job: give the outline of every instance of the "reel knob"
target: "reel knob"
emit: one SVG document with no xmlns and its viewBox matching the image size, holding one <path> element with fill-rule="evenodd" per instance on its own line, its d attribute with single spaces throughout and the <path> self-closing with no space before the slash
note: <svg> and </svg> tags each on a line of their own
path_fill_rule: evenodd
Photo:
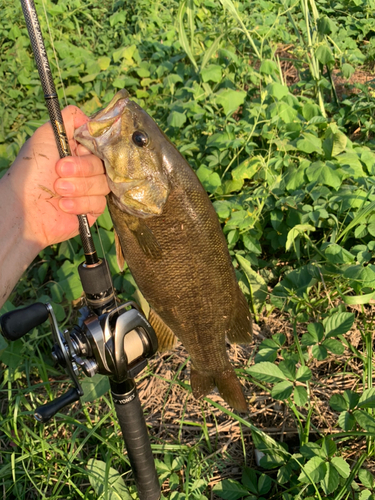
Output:
<svg viewBox="0 0 375 500">
<path fill-rule="evenodd" d="M 49 315 L 49 311 L 46 305 L 41 303 L 35 303 L 24 308 L 8 312 L 1 316 L 0 323 L 3 335 L 7 340 L 12 341 L 18 340 L 35 327 L 40 325 L 48 319 Z"/>
</svg>

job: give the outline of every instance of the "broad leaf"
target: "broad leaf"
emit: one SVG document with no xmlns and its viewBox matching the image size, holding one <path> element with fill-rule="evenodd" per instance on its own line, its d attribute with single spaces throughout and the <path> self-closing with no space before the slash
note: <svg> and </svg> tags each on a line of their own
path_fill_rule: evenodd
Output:
<svg viewBox="0 0 375 500">
<path fill-rule="evenodd" d="M 302 468 L 302 472 L 298 478 L 298 480 L 304 483 L 309 483 L 312 481 L 316 483 L 322 480 L 325 476 L 327 470 L 326 463 L 320 457 L 316 456 L 308 461 Z"/>
<path fill-rule="evenodd" d="M 354 320 L 354 313 L 343 313 L 336 313 L 323 320 L 323 324 L 325 331 L 326 337 L 330 337 L 344 334 L 348 332 L 351 328 L 353 324 Z"/>
<path fill-rule="evenodd" d="M 98 497 L 103 495 L 109 500 L 133 500 L 121 476 L 118 471 L 108 466 L 108 464 L 100 460 L 90 459 L 87 466 L 87 470 L 89 481 L 97 496 Z"/>
<path fill-rule="evenodd" d="M 305 405 L 308 401 L 308 396 L 307 391 L 304 387 L 300 386 L 296 386 L 293 393 L 294 401 L 296 405 L 301 407 Z"/>
<path fill-rule="evenodd" d="M 344 478 L 348 478 L 350 474 L 350 468 L 348 463 L 341 457 L 333 457 L 331 460 L 332 465 L 333 465 L 340 475 L 340 476 Z"/>
<path fill-rule="evenodd" d="M 265 382 L 276 383 L 287 378 L 277 365 L 273 364 L 269 362 L 262 362 L 254 365 L 248 368 L 246 371 L 256 378 Z"/>
<path fill-rule="evenodd" d="M 293 392 L 293 386 L 292 382 L 288 381 L 284 381 L 277 384 L 273 387 L 271 391 L 271 395 L 274 399 L 281 400 L 285 400 L 289 398 Z"/>
<path fill-rule="evenodd" d="M 371 388 L 364 391 L 359 400 L 358 405 L 359 408 L 375 408 L 375 388 Z"/>
<path fill-rule="evenodd" d="M 236 500 L 244 497 L 248 494 L 248 490 L 238 482 L 232 479 L 225 479 L 214 486 L 212 490 L 217 496 L 226 500 Z"/>
<path fill-rule="evenodd" d="M 324 478 L 320 483 L 324 491 L 327 495 L 331 493 L 336 490 L 339 484 L 339 475 L 336 469 L 331 463 L 327 463 L 327 470 L 326 474 Z"/>
</svg>

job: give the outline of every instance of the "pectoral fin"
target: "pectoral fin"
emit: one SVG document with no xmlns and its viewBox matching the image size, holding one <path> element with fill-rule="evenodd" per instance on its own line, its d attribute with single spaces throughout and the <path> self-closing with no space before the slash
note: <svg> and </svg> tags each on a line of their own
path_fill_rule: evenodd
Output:
<svg viewBox="0 0 375 500">
<path fill-rule="evenodd" d="M 125 266 L 125 261 L 120 241 L 118 236 L 116 230 L 114 230 L 114 234 L 115 246 L 117 262 L 119 269 L 120 272 L 122 272 Z"/>
<path fill-rule="evenodd" d="M 156 312 L 151 308 L 148 320 L 151 325 L 154 329 L 158 340 L 158 351 L 160 352 L 172 349 L 176 346 L 177 341 L 176 337 L 172 331 L 164 322 Z"/>
<path fill-rule="evenodd" d="M 133 234 L 136 238 L 140 247 L 145 255 L 153 259 L 158 260 L 162 258 L 162 250 L 156 238 L 153 233 L 144 220 L 132 215 L 127 215 L 125 220 L 128 227 Z"/>
</svg>

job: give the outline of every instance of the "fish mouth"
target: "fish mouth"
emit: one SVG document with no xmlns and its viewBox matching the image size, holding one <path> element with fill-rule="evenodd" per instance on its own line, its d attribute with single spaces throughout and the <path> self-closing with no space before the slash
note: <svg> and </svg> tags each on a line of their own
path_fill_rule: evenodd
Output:
<svg viewBox="0 0 375 500">
<path fill-rule="evenodd" d="M 112 118 L 116 118 L 120 114 L 121 114 L 124 109 L 127 105 L 129 101 L 129 92 L 125 89 L 121 89 L 123 90 L 118 91 L 110 102 L 106 107 L 90 117 L 90 120 L 99 121 L 105 121 Z"/>
<path fill-rule="evenodd" d="M 117 92 L 107 107 L 97 113 L 87 124 L 87 130 L 92 137 L 99 137 L 104 134 L 119 121 L 123 113 L 129 102 L 129 93 L 124 89 L 118 92 Z"/>
<path fill-rule="evenodd" d="M 84 145 L 93 152 L 89 144 L 92 139 L 97 139 L 104 135 L 115 125 L 120 126 L 121 117 L 129 102 L 130 102 L 128 90 L 123 89 L 116 93 L 116 94 L 111 101 L 106 107 L 95 114 L 90 119 L 90 120 L 76 130 L 74 136 L 76 140 Z"/>
</svg>

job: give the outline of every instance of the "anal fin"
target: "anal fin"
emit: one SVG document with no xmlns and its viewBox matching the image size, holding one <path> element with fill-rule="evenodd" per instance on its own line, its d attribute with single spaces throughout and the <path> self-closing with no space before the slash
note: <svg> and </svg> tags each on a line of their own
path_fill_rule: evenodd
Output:
<svg viewBox="0 0 375 500">
<path fill-rule="evenodd" d="M 207 395 L 216 387 L 217 387 L 221 396 L 228 404 L 230 406 L 241 413 L 247 413 L 248 409 L 241 385 L 233 369 L 229 369 L 214 375 L 206 375 L 198 371 L 193 367 L 191 367 L 191 385 L 194 397 L 198 399 Z"/>
<path fill-rule="evenodd" d="M 158 341 L 158 351 L 161 352 L 172 349 L 176 346 L 177 342 L 177 338 L 172 331 L 154 310 L 151 307 L 148 319 L 149 322 L 155 331 Z"/>
<path fill-rule="evenodd" d="M 252 320 L 250 310 L 247 302 L 241 291 L 238 300 L 237 299 L 236 308 L 230 326 L 226 334 L 229 342 L 233 343 L 242 344 L 246 344 L 250 343 L 252 339 L 253 329 Z"/>
</svg>

